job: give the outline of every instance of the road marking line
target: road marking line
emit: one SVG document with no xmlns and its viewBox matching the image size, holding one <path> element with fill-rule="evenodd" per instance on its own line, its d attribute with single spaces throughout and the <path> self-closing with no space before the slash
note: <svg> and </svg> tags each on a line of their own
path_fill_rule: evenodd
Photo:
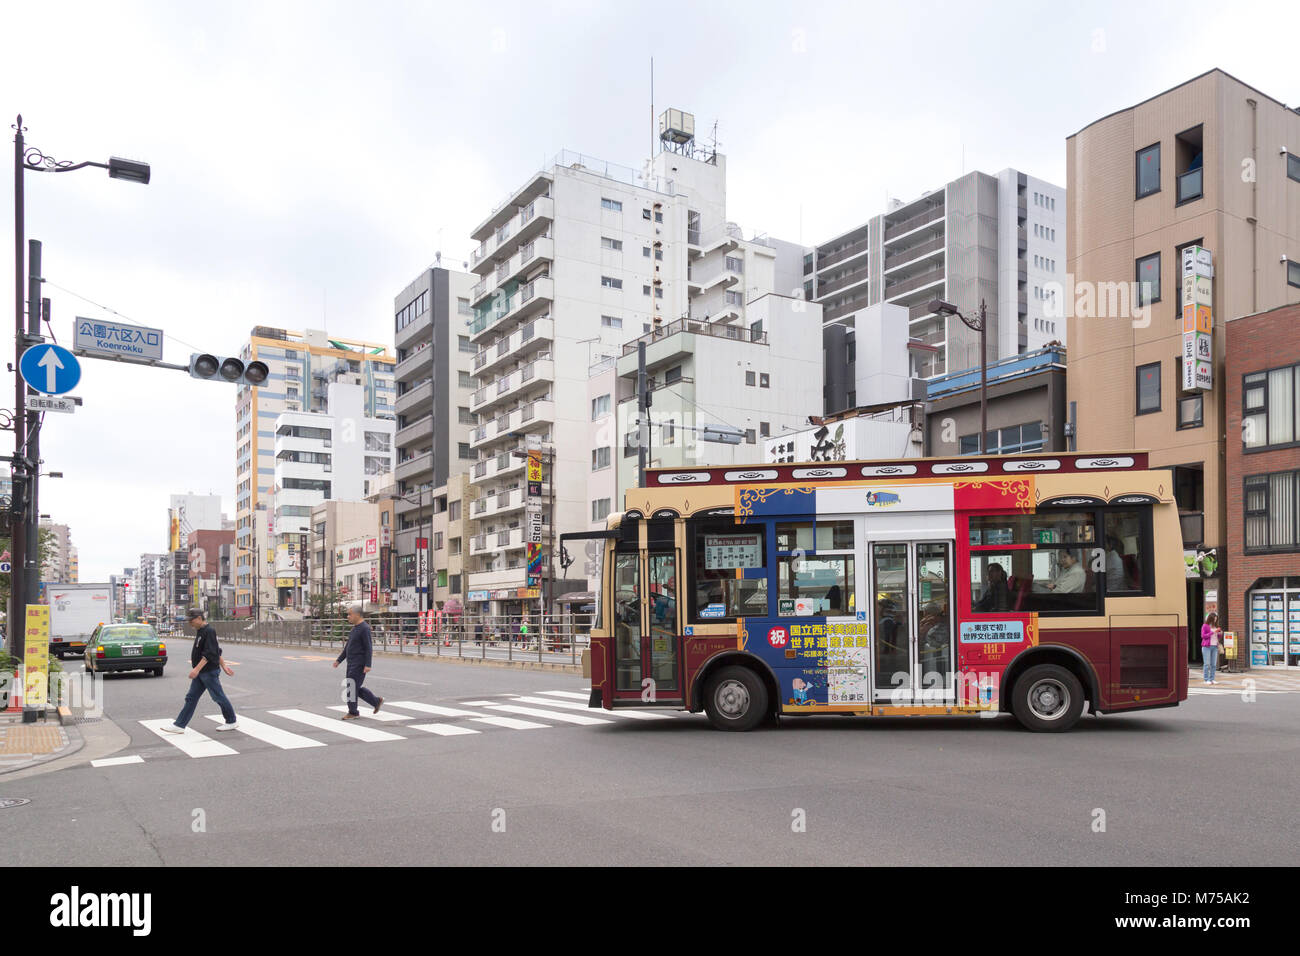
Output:
<svg viewBox="0 0 1300 956">
<path fill-rule="evenodd" d="M 282 749 L 297 749 L 311 747 L 327 746 L 323 743 L 240 715 L 237 722 L 237 731 Z M 207 719 L 219 723 L 225 719 L 218 715 L 208 715 Z"/>
<path fill-rule="evenodd" d="M 412 719 L 409 715 L 399 714 L 393 714 L 385 712 L 375 713 L 366 711 L 371 710 L 370 705 L 362 703 L 358 704 L 361 712 L 361 716 L 367 719 L 384 722 L 391 721 L 400 721 Z M 329 709 L 333 711 L 345 713 L 347 710 L 347 705 L 333 705 Z"/>
<path fill-rule="evenodd" d="M 139 723 L 170 744 L 191 757 L 198 758 L 225 755 L 234 755 L 238 752 L 215 740 L 209 738 L 188 727 L 179 736 L 162 731 L 162 727 L 175 723 L 173 719 L 140 720 Z"/>
<path fill-rule="evenodd" d="M 142 757 L 138 755 L 124 757 L 104 758 L 91 761 L 91 767 L 103 767 L 139 763 L 145 762 Z"/>
<path fill-rule="evenodd" d="M 442 736 L 450 736 L 482 733 L 477 730 L 456 725 L 436 723 L 428 724 L 415 724 L 407 725 L 409 729 L 414 729 L 428 732 Z"/>
<path fill-rule="evenodd" d="M 552 696 L 563 697 L 585 701 L 590 700 L 590 694 L 579 693 L 568 691 L 543 691 L 542 694 Z"/>
<path fill-rule="evenodd" d="M 550 725 L 537 723 L 508 717 L 496 716 L 482 716 L 471 718 L 477 722 L 510 729 L 520 730 L 548 728 Z"/>
<path fill-rule="evenodd" d="M 505 712 L 581 725 L 590 725 L 610 723 L 615 722 L 608 719 L 564 712 L 548 711 L 533 707 L 520 706 L 511 704 L 490 704 L 490 709 Z"/>
<path fill-rule="evenodd" d="M 437 716 L 456 717 L 477 716 L 476 712 L 469 711 L 448 707 L 412 701 L 398 701 L 396 702 L 385 702 L 386 706 L 403 708 Z"/>
<path fill-rule="evenodd" d="M 338 718 L 334 718 L 297 709 L 269 711 L 273 715 L 366 742 L 380 742 L 406 739 L 402 736 L 366 726 L 359 726 L 354 722 L 344 722 Z"/>
<path fill-rule="evenodd" d="M 585 704 L 574 701 L 527 696 L 517 696 L 512 699 L 518 703 L 533 704 L 577 710 L 594 710 L 603 718 L 627 718 L 637 720 L 656 720 L 671 719 L 678 715 L 674 714 L 627 710 L 609 710 L 590 708 Z"/>
<path fill-rule="evenodd" d="M 487 706 L 497 702 L 496 701 L 490 700 L 475 700 L 471 701 L 463 701 L 462 703 L 468 706 Z"/>
</svg>

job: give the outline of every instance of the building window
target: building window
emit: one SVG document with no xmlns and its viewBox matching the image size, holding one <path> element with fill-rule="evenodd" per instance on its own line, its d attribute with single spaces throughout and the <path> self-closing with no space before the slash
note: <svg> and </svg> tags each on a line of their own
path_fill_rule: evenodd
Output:
<svg viewBox="0 0 1300 956">
<path fill-rule="evenodd" d="M 433 537 L 433 550 L 443 550 L 443 543 L 444 533 L 439 531 L 440 532 L 434 532 Z"/>
<path fill-rule="evenodd" d="M 605 198 L 602 197 L 601 202 L 602 209 L 613 211 L 622 211 L 622 205 L 621 201 Z"/>
<path fill-rule="evenodd" d="M 1200 199 L 1203 195 L 1203 126 L 1198 126 L 1179 134 L 1175 138 L 1176 188 L 1176 204 L 1181 204 Z"/>
<path fill-rule="evenodd" d="M 663 425 L 661 431 L 662 445 L 671 445 L 675 443 L 675 424 L 673 420 L 669 419 Z"/>
<path fill-rule="evenodd" d="M 462 443 L 458 443 L 458 457 L 463 460 L 473 460 L 475 457 L 474 453 L 472 452 L 468 443 L 460 442 Z"/>
<path fill-rule="evenodd" d="M 610 393 L 591 399 L 591 420 L 595 421 L 610 414 L 612 401 Z"/>
<path fill-rule="evenodd" d="M 659 287 L 654 290 L 655 297 L 661 299 L 663 298 L 663 291 L 662 287 Z"/>
<path fill-rule="evenodd" d="M 647 284 L 648 285 L 643 285 L 643 294 L 646 296 L 650 296 L 651 292 L 651 286 Z"/>
<path fill-rule="evenodd" d="M 1277 551 L 1294 551 L 1300 549 L 1300 537 L 1297 533 L 1297 490 L 1300 486 L 1300 472 L 1283 472 L 1271 474 L 1248 476 L 1243 483 L 1245 532 L 1244 543 L 1246 552 Z"/>
<path fill-rule="evenodd" d="M 457 499 L 449 502 L 447 510 L 448 512 L 448 522 L 454 522 L 459 521 L 461 517 L 461 500 Z"/>
<path fill-rule="evenodd" d="M 725 293 L 725 303 L 729 305 L 734 305 L 738 306 L 743 305 L 743 294 L 740 292 L 728 290 Z"/>
<path fill-rule="evenodd" d="M 656 211 L 654 214 L 654 221 L 657 223 L 663 223 L 663 213 L 660 211 Z"/>
<path fill-rule="evenodd" d="M 643 256 L 647 258 L 651 256 L 651 247 L 647 246 L 643 246 Z"/>
<path fill-rule="evenodd" d="M 680 381 L 682 377 L 682 367 L 679 365 L 670 368 L 665 371 L 665 384 L 671 384 Z"/>
<path fill-rule="evenodd" d="M 1178 404 L 1178 429 L 1197 428 L 1203 426 L 1203 395 L 1198 394 L 1180 398 Z"/>
<path fill-rule="evenodd" d="M 622 281 L 623 280 L 607 276 L 601 276 L 601 283 L 602 287 L 614 289 L 622 289 Z"/>
<path fill-rule="evenodd" d="M 602 327 L 616 329 L 622 329 L 623 325 L 623 320 L 618 317 L 601 315 L 601 323 Z"/>
<path fill-rule="evenodd" d="M 770 375 L 767 373 L 759 373 L 759 388 L 770 388 Z"/>
<path fill-rule="evenodd" d="M 1300 405 L 1296 393 L 1300 386 L 1300 367 L 1288 366 L 1264 372 L 1251 373 L 1243 377 L 1243 442 L 1247 451 L 1292 444 L 1297 441 L 1296 427 L 1296 410 Z"/>
<path fill-rule="evenodd" d="M 476 354 L 477 350 L 476 346 L 471 342 L 468 336 L 458 336 L 458 348 L 461 353 Z"/>
<path fill-rule="evenodd" d="M 745 429 L 745 441 L 749 444 L 756 444 L 756 434 L 755 429 Z"/>
<path fill-rule="evenodd" d="M 473 316 L 474 312 L 470 304 L 470 300 L 466 298 L 457 298 L 457 306 L 458 314 L 469 316 Z"/>
<path fill-rule="evenodd" d="M 601 447 L 592 450 L 591 458 L 592 460 L 592 471 L 597 471 L 610 467 L 610 449 L 607 447 Z"/>
<path fill-rule="evenodd" d="M 463 407 L 458 407 L 458 423 L 472 425 L 477 424 L 477 416 L 467 408 Z"/>
<path fill-rule="evenodd" d="M 745 371 L 745 382 L 746 386 L 754 386 L 756 383 L 756 374 L 752 371 Z"/>
<path fill-rule="evenodd" d="M 759 433 L 762 438 L 770 437 L 770 422 L 760 422 Z"/>
<path fill-rule="evenodd" d="M 743 274 L 744 270 L 744 262 L 743 258 L 737 257 L 727 256 L 724 263 L 726 270 Z"/>
<path fill-rule="evenodd" d="M 1161 283 L 1160 266 L 1161 254 L 1158 252 L 1136 260 L 1136 281 L 1138 285 L 1138 302 L 1143 305 L 1149 305 L 1161 301 Z"/>
<path fill-rule="evenodd" d="M 1137 403 L 1136 414 L 1140 415 L 1161 411 L 1161 364 L 1157 362 L 1139 366 L 1136 370 Z"/>
<path fill-rule="evenodd" d="M 623 247 L 623 242 L 617 239 L 601 236 L 601 245 L 603 249 L 617 251 L 621 251 Z"/>
<path fill-rule="evenodd" d="M 603 498 L 591 501 L 591 520 L 594 522 L 604 521 L 610 511 L 610 498 Z"/>
<path fill-rule="evenodd" d="M 1045 445 L 1041 420 L 1024 424 L 991 430 L 986 433 L 985 454 L 1015 454 L 1030 453 L 1042 450 Z M 964 455 L 979 454 L 979 436 L 975 434 L 959 437 L 959 454 Z"/>
<path fill-rule="evenodd" d="M 452 594 L 461 594 L 461 581 L 462 575 L 458 574 L 449 575 L 449 589 Z"/>
<path fill-rule="evenodd" d="M 647 208 L 643 208 L 643 219 L 647 221 L 651 219 L 651 211 Z"/>
<path fill-rule="evenodd" d="M 1290 286 L 1300 287 L 1300 261 L 1290 260 L 1287 264 L 1287 281 Z"/>
<path fill-rule="evenodd" d="M 1160 144 L 1156 143 L 1136 152 L 1136 198 L 1140 199 L 1160 191 Z"/>
<path fill-rule="evenodd" d="M 467 372 L 462 370 L 458 372 L 458 385 L 460 388 L 469 389 L 473 388 L 473 381 L 471 375 Z"/>
</svg>

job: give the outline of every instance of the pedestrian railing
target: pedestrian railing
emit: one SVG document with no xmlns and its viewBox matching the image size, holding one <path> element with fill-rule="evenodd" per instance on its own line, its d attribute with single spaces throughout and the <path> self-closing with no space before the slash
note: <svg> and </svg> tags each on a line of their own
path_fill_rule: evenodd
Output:
<svg viewBox="0 0 1300 956">
<path fill-rule="evenodd" d="M 592 614 L 558 614 L 539 621 L 537 617 L 444 615 L 423 627 L 417 612 L 370 614 L 366 619 L 371 628 L 374 650 L 423 656 L 577 664 L 589 643 Z M 275 645 L 317 648 L 338 654 L 352 629 L 345 616 L 274 622 L 210 621 L 222 642 Z"/>
</svg>

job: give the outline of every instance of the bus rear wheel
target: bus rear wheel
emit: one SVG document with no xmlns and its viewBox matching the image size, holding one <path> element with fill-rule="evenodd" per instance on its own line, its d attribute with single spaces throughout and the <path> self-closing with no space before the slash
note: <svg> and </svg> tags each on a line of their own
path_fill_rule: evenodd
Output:
<svg viewBox="0 0 1300 956">
<path fill-rule="evenodd" d="M 730 666 L 723 668 L 711 677 L 707 686 L 705 698 L 705 710 L 710 721 L 716 729 L 728 731 L 748 731 L 764 720 L 768 710 L 768 694 L 767 689 L 760 677 L 747 667 Z"/>
<path fill-rule="evenodd" d="M 1028 730 L 1035 732 L 1063 732 L 1072 728 L 1080 718 L 1084 703 L 1082 686 L 1076 677 L 1065 668 L 1051 664 L 1042 664 L 1029 668 L 1017 679 L 1012 692 L 1012 710 L 1019 723 Z"/>
</svg>

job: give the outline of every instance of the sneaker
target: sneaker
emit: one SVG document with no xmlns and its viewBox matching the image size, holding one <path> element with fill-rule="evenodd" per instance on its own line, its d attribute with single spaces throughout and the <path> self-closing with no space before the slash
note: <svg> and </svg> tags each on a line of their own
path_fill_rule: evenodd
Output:
<svg viewBox="0 0 1300 956">
<path fill-rule="evenodd" d="M 219 725 L 215 728 L 217 732 L 230 731 L 237 729 L 237 722 L 232 722 Z"/>
<path fill-rule="evenodd" d="M 173 723 L 174 724 L 161 726 L 161 729 L 165 732 L 173 734 L 183 734 L 186 728 L 180 727 Z"/>
<path fill-rule="evenodd" d="M 353 714 L 349 713 L 341 716 L 341 720 L 354 720 L 359 719 L 360 714 Z"/>
<path fill-rule="evenodd" d="M 374 704 L 373 713 L 378 713 L 384 701 L 384 697 L 380 697 L 375 705 Z"/>
</svg>

